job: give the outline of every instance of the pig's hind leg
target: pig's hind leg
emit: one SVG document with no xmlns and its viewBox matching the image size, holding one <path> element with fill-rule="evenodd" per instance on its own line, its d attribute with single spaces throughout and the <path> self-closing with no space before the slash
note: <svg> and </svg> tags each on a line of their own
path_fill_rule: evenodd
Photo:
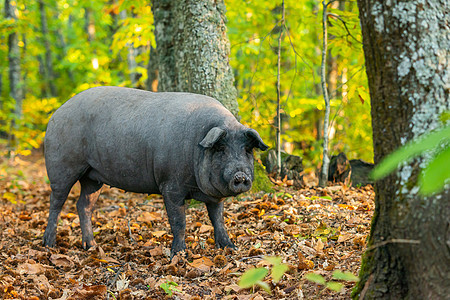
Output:
<svg viewBox="0 0 450 300">
<path fill-rule="evenodd" d="M 43 245 L 51 247 L 55 246 L 56 239 L 57 223 L 59 215 L 70 191 L 72 187 L 78 180 L 85 169 L 84 165 L 78 169 L 66 166 L 63 162 L 54 159 L 46 158 L 47 172 L 51 185 L 50 205 L 49 212 L 48 223 L 43 238 Z"/>
<path fill-rule="evenodd" d="M 54 188 L 52 186 L 52 191 L 50 197 L 50 206 L 49 213 L 48 222 L 43 238 L 43 245 L 45 246 L 54 247 L 56 240 L 56 235 L 57 221 L 62 208 L 66 200 L 71 188 L 73 184 L 60 189 Z"/>
<path fill-rule="evenodd" d="M 82 233 L 82 246 L 84 249 L 88 249 L 96 244 L 94 239 L 91 219 L 94 206 L 100 194 L 103 183 L 89 179 L 87 174 L 80 179 L 81 191 L 79 199 L 77 203 L 77 209 L 80 221 L 80 225 Z"/>
</svg>

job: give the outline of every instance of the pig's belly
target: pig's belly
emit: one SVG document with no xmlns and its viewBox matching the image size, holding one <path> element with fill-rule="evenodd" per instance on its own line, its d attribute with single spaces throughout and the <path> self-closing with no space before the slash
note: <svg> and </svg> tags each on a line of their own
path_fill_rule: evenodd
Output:
<svg viewBox="0 0 450 300">
<path fill-rule="evenodd" d="M 122 189 L 126 191 L 140 193 L 157 194 L 161 193 L 158 188 L 156 183 L 149 178 L 144 178 L 143 174 L 139 174 L 125 170 L 121 170 L 109 171 L 107 176 L 105 174 L 106 172 L 99 171 L 93 168 L 91 168 L 86 175 L 87 175 L 89 179 L 106 184 L 112 187 L 116 187 Z"/>
</svg>

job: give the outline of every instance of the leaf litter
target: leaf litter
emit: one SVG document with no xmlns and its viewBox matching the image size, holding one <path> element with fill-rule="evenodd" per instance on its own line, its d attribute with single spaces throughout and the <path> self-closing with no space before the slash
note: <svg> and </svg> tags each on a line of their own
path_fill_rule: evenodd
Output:
<svg viewBox="0 0 450 300">
<path fill-rule="evenodd" d="M 355 282 L 341 281 L 344 287 L 339 293 L 306 279 L 305 275 L 314 272 L 329 281 L 336 270 L 358 274 L 374 207 L 372 187 L 354 188 L 339 185 L 322 188 L 312 187 L 296 190 L 289 187 L 289 182 L 274 182 L 274 193 L 247 194 L 225 200 L 225 221 L 230 237 L 239 249 L 215 249 L 213 229 L 203 204 L 191 202 L 186 215 L 186 252 L 169 259 L 172 238 L 162 196 L 130 193 L 105 186 L 97 203 L 93 219 L 94 236 L 98 245 L 87 251 L 81 248 L 81 233 L 76 204 L 80 189 L 78 185 L 74 186 L 61 213 L 55 249 L 42 247 L 42 238 L 47 221 L 50 190 L 42 157 L 36 156 L 1 162 L 0 183 L 0 297 L 4 299 L 194 299 L 348 299 Z M 242 275 L 248 269 L 263 267 L 271 269 L 264 257 L 279 257 L 289 268 L 277 283 L 268 274 L 263 281 L 271 290 L 270 294 L 259 286 L 243 289 L 237 285 Z"/>
</svg>

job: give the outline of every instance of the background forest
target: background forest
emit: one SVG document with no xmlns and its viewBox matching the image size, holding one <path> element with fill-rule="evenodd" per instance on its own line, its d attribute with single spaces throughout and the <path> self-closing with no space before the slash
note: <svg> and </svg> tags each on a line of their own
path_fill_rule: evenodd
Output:
<svg viewBox="0 0 450 300">
<path fill-rule="evenodd" d="M 110 85 L 132 87 L 157 91 L 157 72 L 154 61 L 155 48 L 154 25 L 150 1 L 97 0 L 93 1 L 81 0 L 77 1 L 59 0 L 35 1 L 19 0 L 15 2 L 17 20 L 6 18 L 3 12 L 0 21 L 0 121 L 1 143 L 10 151 L 20 154 L 29 154 L 31 149 L 40 147 L 48 119 L 59 106 L 75 94 L 94 86 Z M 281 31 L 281 95 L 283 148 L 286 152 L 302 156 L 307 167 L 317 166 L 320 162 L 324 104 L 320 83 L 322 35 L 322 6 L 318 0 L 300 1 L 285 0 L 285 26 L 281 26 L 281 5 L 272 1 L 242 1 L 226 0 L 228 37 L 230 41 L 230 61 L 235 77 L 241 122 L 257 130 L 269 145 L 275 146 L 277 62 L 278 39 Z M 356 1 L 335 1 L 329 6 L 327 77 L 331 106 L 330 153 L 345 152 L 349 158 L 359 158 L 369 161 L 373 160 L 370 106 L 358 14 Z M 21 71 L 19 88 L 23 96 L 23 103 L 17 106 L 10 94 L 10 79 L 8 73 L 8 35 L 17 31 Z M 0 8 L 4 12 L 5 1 L 1 1 Z M 16 140 L 8 137 L 11 132 Z"/>
</svg>

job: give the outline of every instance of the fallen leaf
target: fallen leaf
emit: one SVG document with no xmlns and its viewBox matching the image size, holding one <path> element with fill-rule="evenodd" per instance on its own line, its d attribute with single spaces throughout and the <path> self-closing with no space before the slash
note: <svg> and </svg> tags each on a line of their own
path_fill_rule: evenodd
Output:
<svg viewBox="0 0 450 300">
<path fill-rule="evenodd" d="M 72 267 L 74 264 L 72 258 L 66 255 L 60 254 L 52 254 L 50 258 L 50 260 L 55 266 L 60 267 Z"/>
<path fill-rule="evenodd" d="M 341 233 L 338 238 L 337 242 L 340 243 L 347 241 L 353 238 L 355 236 L 352 234 L 343 234 Z"/>
<path fill-rule="evenodd" d="M 202 224 L 199 230 L 200 235 L 201 234 L 207 232 L 212 232 L 214 228 L 212 227 L 214 226 L 206 225 Z"/>
<path fill-rule="evenodd" d="M 152 257 L 156 256 L 160 256 L 163 255 L 163 252 L 161 247 L 157 247 L 155 248 L 154 248 L 150 250 L 149 251 L 149 252 Z"/>
<path fill-rule="evenodd" d="M 42 274 L 45 272 L 46 268 L 42 265 L 37 263 L 35 264 L 28 263 L 24 263 L 17 266 L 17 270 L 19 274 L 36 275 Z"/>
<path fill-rule="evenodd" d="M 317 238 L 317 242 L 314 248 L 317 252 L 319 252 L 323 250 L 324 249 L 324 245 L 321 239 L 319 238 Z"/>
<path fill-rule="evenodd" d="M 163 230 L 159 231 L 152 232 L 152 235 L 158 238 L 161 237 L 167 233 L 167 231 Z"/>
<path fill-rule="evenodd" d="M 97 285 L 87 286 L 83 284 L 81 287 L 75 287 L 74 292 L 67 300 L 81 300 L 98 299 L 98 296 L 104 297 L 106 295 L 107 291 L 107 287 L 104 285 Z"/>
<path fill-rule="evenodd" d="M 162 219 L 160 213 L 156 212 L 143 212 L 138 218 L 137 216 L 137 221 L 147 223 L 149 223 L 153 221 L 157 221 Z"/>
<path fill-rule="evenodd" d="M 200 270 L 207 273 L 214 264 L 209 258 L 205 257 L 200 257 L 202 258 L 196 259 L 191 263 L 189 263 L 189 265 Z"/>
</svg>

